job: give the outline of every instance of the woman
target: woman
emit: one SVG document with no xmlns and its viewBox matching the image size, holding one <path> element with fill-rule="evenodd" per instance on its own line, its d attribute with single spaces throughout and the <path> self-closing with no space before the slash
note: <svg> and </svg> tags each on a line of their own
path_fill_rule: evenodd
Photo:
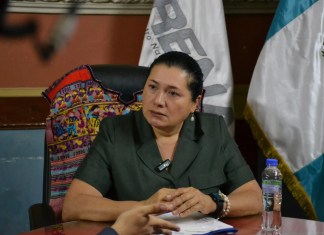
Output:
<svg viewBox="0 0 324 235">
<path fill-rule="evenodd" d="M 227 216 L 240 216 L 260 213 L 262 208 L 261 191 L 250 169 L 241 155 L 235 143 L 229 134 L 223 118 L 217 115 L 195 112 L 201 99 L 203 78 L 201 69 L 196 61 L 187 54 L 179 52 L 168 52 L 157 58 L 150 67 L 150 73 L 143 91 L 143 110 L 126 115 L 107 118 L 101 122 L 100 130 L 87 156 L 79 168 L 67 194 L 63 207 L 63 220 L 79 220 L 110 221 L 115 220 L 123 212 L 137 206 L 168 202 L 174 206 L 173 214 L 183 217 L 198 211 L 204 214 L 216 217 Z M 171 164 L 157 168 L 164 160 L 169 160 Z"/>
</svg>

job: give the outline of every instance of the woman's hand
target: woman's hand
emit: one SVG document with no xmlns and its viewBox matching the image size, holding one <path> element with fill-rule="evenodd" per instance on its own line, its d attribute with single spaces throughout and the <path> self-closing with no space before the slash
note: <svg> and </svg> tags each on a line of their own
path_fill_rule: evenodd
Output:
<svg viewBox="0 0 324 235">
<path fill-rule="evenodd" d="M 180 188 L 178 189 L 172 194 L 171 199 L 169 202 L 172 203 L 175 208 L 172 213 L 175 215 L 178 215 L 182 217 L 188 216 L 194 212 L 200 212 L 204 214 L 208 214 L 211 213 L 216 210 L 216 205 L 211 198 L 211 197 L 203 193 L 197 189 L 192 187 L 188 187 L 186 188 Z"/>
<path fill-rule="evenodd" d="M 172 197 L 171 195 L 175 193 L 177 190 L 175 189 L 164 188 L 160 189 L 149 198 L 145 200 L 140 203 L 142 205 L 149 205 L 157 203 L 161 203 L 170 202 L 170 201 Z"/>
</svg>

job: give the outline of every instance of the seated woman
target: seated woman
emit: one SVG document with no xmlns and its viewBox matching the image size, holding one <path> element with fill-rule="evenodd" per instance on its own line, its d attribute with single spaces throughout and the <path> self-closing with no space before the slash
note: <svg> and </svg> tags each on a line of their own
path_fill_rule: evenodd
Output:
<svg viewBox="0 0 324 235">
<path fill-rule="evenodd" d="M 140 111 L 132 112 L 127 115 L 104 119 L 101 123 L 100 130 L 88 154 L 76 173 L 65 199 L 63 207 L 63 220 L 78 220 L 113 221 L 123 212 L 137 206 L 168 202 L 174 206 L 173 214 L 185 217 L 194 212 L 199 212 L 216 217 L 227 216 L 242 216 L 260 213 L 262 209 L 261 190 L 230 134 L 223 118 L 217 115 L 195 112 L 200 101 L 203 87 L 203 74 L 197 62 L 187 54 L 180 52 L 168 52 L 157 58 L 150 67 L 150 73 L 143 91 L 143 107 Z M 168 166 L 156 167 L 167 159 L 172 163 Z"/>
</svg>

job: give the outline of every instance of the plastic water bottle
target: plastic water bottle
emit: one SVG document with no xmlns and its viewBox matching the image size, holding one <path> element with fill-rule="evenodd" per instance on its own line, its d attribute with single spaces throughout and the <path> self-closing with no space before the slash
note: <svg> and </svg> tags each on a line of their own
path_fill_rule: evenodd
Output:
<svg viewBox="0 0 324 235">
<path fill-rule="evenodd" d="M 263 212 L 262 231 L 278 231 L 281 226 L 281 213 L 282 191 L 282 175 L 279 169 L 277 168 L 278 164 L 278 159 L 266 159 L 266 167 L 262 173 L 262 182 L 263 204 Z"/>
</svg>

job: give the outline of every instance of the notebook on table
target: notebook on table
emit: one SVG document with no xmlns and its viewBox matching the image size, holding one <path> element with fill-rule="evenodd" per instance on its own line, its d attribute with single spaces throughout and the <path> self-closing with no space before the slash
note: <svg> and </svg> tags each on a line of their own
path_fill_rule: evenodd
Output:
<svg viewBox="0 0 324 235">
<path fill-rule="evenodd" d="M 237 232 L 236 228 L 230 225 L 220 221 L 217 219 L 204 215 L 200 213 L 194 213 L 188 217 L 182 218 L 181 217 L 172 215 L 172 213 L 168 213 L 158 216 L 161 218 L 169 221 L 176 224 L 180 227 L 180 232 L 174 232 L 171 234 L 178 235 L 201 235 L 224 234 L 233 234 Z"/>
</svg>

